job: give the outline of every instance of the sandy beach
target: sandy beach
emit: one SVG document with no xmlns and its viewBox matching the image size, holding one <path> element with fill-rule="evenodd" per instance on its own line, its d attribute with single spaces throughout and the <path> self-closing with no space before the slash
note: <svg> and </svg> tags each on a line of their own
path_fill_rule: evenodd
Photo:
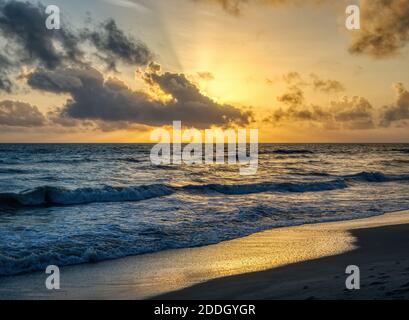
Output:
<svg viewBox="0 0 409 320">
<path fill-rule="evenodd" d="M 61 267 L 61 289 L 56 291 L 47 290 L 44 284 L 47 274 L 40 272 L 0 278 L 0 299 L 145 299 L 149 298 L 172 299 L 396 299 L 409 298 L 409 210 L 363 219 L 280 228 L 265 231 L 242 238 L 202 247 L 167 251 L 90 264 Z M 361 276 L 361 289 L 353 291 L 345 289 L 345 270 L 348 265 L 359 265 Z"/>
</svg>

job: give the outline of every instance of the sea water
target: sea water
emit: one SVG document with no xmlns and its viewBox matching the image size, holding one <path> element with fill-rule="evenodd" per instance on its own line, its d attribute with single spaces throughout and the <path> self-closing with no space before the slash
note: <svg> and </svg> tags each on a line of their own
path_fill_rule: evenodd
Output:
<svg viewBox="0 0 409 320">
<path fill-rule="evenodd" d="M 91 262 L 170 249 L 206 245 L 276 227 L 366 217 L 409 208 L 409 144 L 260 144 L 259 149 L 259 167 L 256 175 L 241 177 L 237 165 L 226 164 L 178 165 L 153 165 L 150 161 L 151 144 L 0 144 L 0 276 L 43 270 L 50 264 L 61 266 Z"/>
</svg>

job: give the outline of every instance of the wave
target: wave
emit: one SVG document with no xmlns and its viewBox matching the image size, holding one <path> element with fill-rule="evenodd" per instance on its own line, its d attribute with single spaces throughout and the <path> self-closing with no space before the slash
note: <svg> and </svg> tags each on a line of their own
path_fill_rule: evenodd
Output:
<svg viewBox="0 0 409 320">
<path fill-rule="evenodd" d="M 395 148 L 393 149 L 390 150 L 392 151 L 404 153 L 409 153 L 409 149 L 407 148 Z"/>
<path fill-rule="evenodd" d="M 278 154 L 311 154 L 315 153 L 313 151 L 304 149 L 279 149 L 275 150 L 271 153 Z"/>
<path fill-rule="evenodd" d="M 291 172 L 292 175 L 301 176 L 310 176 L 327 177 L 331 177 L 331 174 L 323 172 Z"/>
<path fill-rule="evenodd" d="M 24 206 L 28 207 L 41 206 L 55 206 L 76 205 L 93 203 L 138 201 L 167 196 L 179 191 L 198 192 L 204 193 L 215 192 L 227 195 L 239 195 L 260 193 L 267 192 L 291 192 L 296 193 L 329 191 L 348 188 L 348 182 L 367 182 L 371 183 L 380 182 L 409 181 L 409 174 L 393 175 L 388 175 L 381 172 L 360 172 L 360 173 L 336 177 L 336 179 L 324 181 L 290 182 L 264 182 L 249 184 L 205 184 L 178 186 L 174 186 L 163 184 L 158 184 L 123 187 L 117 187 L 107 186 L 99 188 L 87 188 L 69 189 L 60 187 L 44 186 L 18 193 L 0 193 L 0 205 L 13 206 Z"/>
<path fill-rule="evenodd" d="M 89 188 L 69 189 L 58 187 L 44 186 L 19 193 L 0 193 L 0 204 L 19 206 L 49 206 L 85 204 L 99 202 L 115 202 L 138 201 L 168 195 L 174 192 L 174 188 L 161 184 L 154 184 L 154 185 L 127 187 L 114 187 L 108 186 L 100 188 Z"/>
<path fill-rule="evenodd" d="M 185 190 L 191 190 L 214 191 L 227 195 L 250 194 L 273 191 L 280 192 L 316 192 L 347 188 L 346 182 L 340 179 L 336 180 L 319 182 L 305 182 L 283 183 L 270 183 L 268 182 L 262 183 L 235 185 L 214 184 L 202 185 L 189 185 L 182 188 Z"/>
<path fill-rule="evenodd" d="M 217 232 L 209 232 L 207 227 L 205 231 L 191 227 L 186 229 L 170 228 L 164 230 L 158 225 L 148 226 L 134 233 L 124 232 L 119 229 L 114 229 L 107 233 L 98 237 L 93 234 L 85 234 L 81 236 L 81 240 L 71 240 L 70 234 L 55 241 L 50 239 L 46 233 L 41 235 L 38 242 L 33 242 L 38 246 L 18 247 L 10 254 L 6 251 L 0 253 L 0 276 L 9 276 L 43 270 L 49 265 L 65 266 L 96 262 L 172 249 L 187 248 L 213 244 L 273 228 L 302 225 L 307 224 L 355 219 L 384 214 L 383 210 L 361 212 L 354 214 L 345 214 L 312 217 L 304 216 L 296 219 L 280 220 L 275 221 L 274 216 L 281 215 L 281 210 L 262 205 L 245 208 L 229 221 L 230 227 L 223 227 Z M 26 254 L 28 249 L 31 254 Z M 207 232 L 204 236 L 202 232 Z"/>
<path fill-rule="evenodd" d="M 140 163 L 144 161 L 145 160 L 133 158 L 132 157 L 129 157 L 125 158 L 116 158 L 113 160 L 123 162 L 136 163 Z"/>
<path fill-rule="evenodd" d="M 353 181 L 374 182 L 383 182 L 404 181 L 409 181 L 409 174 L 385 174 L 381 172 L 360 172 L 360 173 L 349 175 L 342 176 L 343 179 L 349 181 Z"/>
<path fill-rule="evenodd" d="M 4 168 L 0 168 L 0 174 L 22 174 L 33 173 L 33 171 L 26 170 L 22 169 Z"/>
<path fill-rule="evenodd" d="M 56 164 L 73 164 L 84 163 L 95 162 L 99 162 L 99 160 L 95 159 L 88 158 L 76 159 L 61 159 L 56 158 L 52 159 L 47 159 L 39 160 L 32 163 L 41 164 L 49 164 L 47 163 Z"/>
<path fill-rule="evenodd" d="M 27 207 L 44 206 L 56 206 L 73 205 L 108 202 L 117 202 L 138 201 L 170 195 L 177 191 L 200 191 L 205 193 L 211 191 L 229 195 L 261 193 L 270 191 L 285 192 L 313 192 L 346 188 L 347 186 L 345 182 L 341 180 L 321 182 L 277 183 L 262 183 L 235 185 L 212 184 L 202 185 L 188 185 L 180 187 L 176 187 L 162 184 L 146 185 L 131 187 L 112 187 L 108 186 L 100 188 L 87 188 L 69 189 L 60 187 L 44 186 L 18 193 L 0 193 L 0 204 L 11 206 L 23 206 Z"/>
<path fill-rule="evenodd" d="M 147 167 L 160 170 L 179 170 L 180 168 L 180 166 L 175 164 L 173 165 L 150 165 Z"/>
<path fill-rule="evenodd" d="M 378 162 L 380 164 L 386 166 L 390 165 L 394 165 L 409 164 L 409 159 L 393 159 L 391 160 L 382 160 Z"/>
</svg>

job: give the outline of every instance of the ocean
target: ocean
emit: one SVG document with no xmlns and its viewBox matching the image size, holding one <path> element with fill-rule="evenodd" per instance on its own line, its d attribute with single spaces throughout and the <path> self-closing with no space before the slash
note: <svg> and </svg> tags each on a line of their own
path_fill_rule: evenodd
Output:
<svg viewBox="0 0 409 320">
<path fill-rule="evenodd" d="M 206 245 L 247 235 L 270 228 L 328 221 L 351 219 L 382 214 L 386 212 L 409 209 L 409 144 L 260 144 L 259 149 L 259 167 L 256 175 L 240 176 L 239 165 L 152 165 L 149 156 L 152 145 L 146 144 L 0 144 L 0 277 L 43 270 L 50 264 L 61 266 L 99 261 L 171 249 Z"/>
</svg>

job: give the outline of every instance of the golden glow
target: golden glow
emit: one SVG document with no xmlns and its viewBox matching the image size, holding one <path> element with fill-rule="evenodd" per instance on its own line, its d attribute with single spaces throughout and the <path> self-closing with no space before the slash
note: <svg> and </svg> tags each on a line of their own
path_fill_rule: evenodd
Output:
<svg viewBox="0 0 409 320">
<path fill-rule="evenodd" d="M 407 69 L 407 62 L 404 58 L 375 61 L 367 57 L 356 57 L 347 52 L 349 35 L 340 29 L 339 13 L 325 7 L 320 8 L 283 6 L 277 7 L 249 6 L 244 16 L 238 17 L 228 14 L 216 6 L 200 5 L 194 1 L 175 0 L 171 1 L 154 1 L 140 19 L 135 19 L 135 12 L 119 7 L 109 13 L 137 38 L 143 39 L 155 54 L 155 58 L 165 72 L 184 73 L 207 96 L 219 103 L 232 105 L 246 110 L 251 107 L 256 120 L 248 126 L 259 130 L 259 142 L 359 142 L 363 141 L 396 142 L 409 140 L 409 131 L 403 128 L 363 130 L 332 130 L 290 122 L 279 126 L 263 120 L 273 111 L 284 107 L 276 98 L 286 92 L 288 86 L 282 79 L 282 75 L 295 70 L 303 77 L 303 81 L 311 82 L 310 74 L 314 73 L 325 79 L 336 79 L 346 87 L 345 92 L 331 95 L 325 95 L 311 88 L 304 88 L 307 104 L 316 104 L 326 108 L 332 99 L 338 99 L 343 95 L 365 97 L 378 110 L 385 105 L 390 105 L 394 100 L 393 91 L 389 88 L 398 81 L 405 83 L 409 88 L 409 74 L 401 71 Z M 106 132 L 95 130 L 79 132 L 67 128 L 46 133 L 50 128 L 31 130 L 24 132 L 2 132 L 0 140 L 5 141 L 31 140 L 36 141 L 121 142 L 149 142 L 150 127 L 138 126 L 137 128 Z M 44 113 L 64 105 L 69 96 L 33 91 L 27 92 L 20 90 L 16 95 L 2 95 L 1 99 L 15 99 L 35 105 Z M 119 73 L 105 74 L 106 77 L 113 76 L 123 81 L 134 90 L 143 90 L 156 100 L 167 102 L 174 98 L 155 87 L 150 87 L 139 77 L 135 78 L 135 66 L 120 65 Z M 206 79 L 200 77 L 199 73 L 208 73 L 212 76 Z M 22 69 L 23 75 L 30 71 Z"/>
</svg>

